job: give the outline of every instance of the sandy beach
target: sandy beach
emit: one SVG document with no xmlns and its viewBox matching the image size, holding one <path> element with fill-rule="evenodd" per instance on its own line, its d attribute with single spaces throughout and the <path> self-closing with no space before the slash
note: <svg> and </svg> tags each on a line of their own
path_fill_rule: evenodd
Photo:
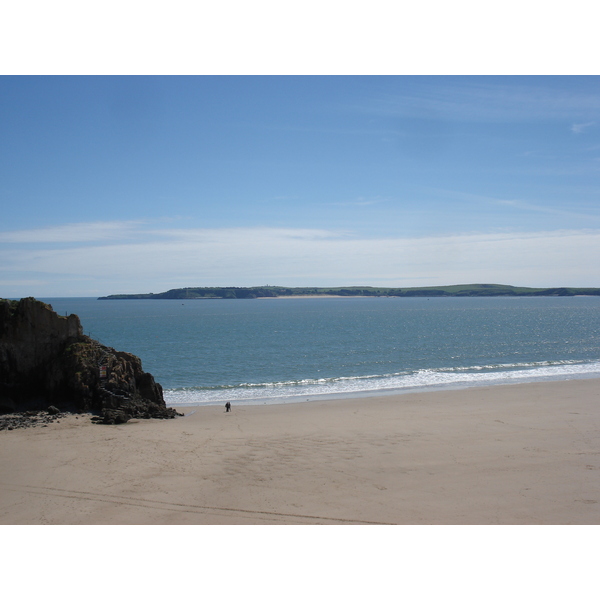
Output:
<svg viewBox="0 0 600 600">
<path fill-rule="evenodd" d="M 222 406 L 184 408 L 185 417 L 167 421 L 147 420 L 112 426 L 92 424 L 88 415 L 73 415 L 47 427 L 0 432 L 0 524 L 600 524 L 600 379 L 589 379 L 407 394 L 358 399 L 278 405 L 236 406 L 227 414 Z"/>
</svg>

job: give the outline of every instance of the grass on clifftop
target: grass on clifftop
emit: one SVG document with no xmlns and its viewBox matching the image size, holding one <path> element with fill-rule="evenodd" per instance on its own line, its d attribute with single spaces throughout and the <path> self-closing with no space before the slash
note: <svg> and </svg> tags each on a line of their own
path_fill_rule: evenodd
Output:
<svg viewBox="0 0 600 600">
<path fill-rule="evenodd" d="M 600 295 L 600 288 L 533 288 L 494 284 L 464 284 L 462 285 L 437 286 L 410 288 L 392 288 L 361 286 L 337 287 L 293 287 L 271 286 L 249 287 L 194 287 L 173 289 L 163 293 L 135 294 L 120 294 L 103 297 L 98 299 L 248 299 L 264 297 L 324 295 L 349 296 L 404 297 L 476 296 L 555 296 Z"/>
</svg>

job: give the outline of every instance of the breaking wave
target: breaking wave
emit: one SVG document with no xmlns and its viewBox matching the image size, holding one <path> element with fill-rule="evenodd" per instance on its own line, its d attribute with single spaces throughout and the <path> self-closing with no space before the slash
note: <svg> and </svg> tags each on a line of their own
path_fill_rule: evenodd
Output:
<svg viewBox="0 0 600 600">
<path fill-rule="evenodd" d="M 432 388 L 471 387 L 510 383 L 531 382 L 541 380 L 560 380 L 600 376 L 600 361 L 545 361 L 533 362 L 423 369 L 414 371 L 405 371 L 381 375 L 369 375 L 256 383 L 247 383 L 210 387 L 191 387 L 167 389 L 164 394 L 167 405 L 188 405 L 219 404 L 228 400 L 248 404 L 280 403 L 353 396 L 425 390 Z"/>
</svg>

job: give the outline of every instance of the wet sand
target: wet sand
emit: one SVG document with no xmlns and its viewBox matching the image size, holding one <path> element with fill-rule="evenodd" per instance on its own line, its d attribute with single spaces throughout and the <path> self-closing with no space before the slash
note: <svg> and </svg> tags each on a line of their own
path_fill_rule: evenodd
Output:
<svg viewBox="0 0 600 600">
<path fill-rule="evenodd" d="M 71 416 L 47 427 L 0 432 L 0 524 L 600 524 L 600 379 L 513 385 L 281 405 L 235 406 L 230 414 L 222 407 L 186 407 L 186 417 L 168 421 L 135 421 L 115 426 L 94 425 L 86 415 Z"/>
</svg>

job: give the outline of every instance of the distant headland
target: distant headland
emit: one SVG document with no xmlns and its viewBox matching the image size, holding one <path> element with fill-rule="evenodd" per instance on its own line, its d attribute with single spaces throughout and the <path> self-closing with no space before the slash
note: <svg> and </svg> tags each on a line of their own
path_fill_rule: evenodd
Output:
<svg viewBox="0 0 600 600">
<path fill-rule="evenodd" d="M 533 288 L 494 284 L 469 284 L 461 285 L 423 287 L 391 288 L 362 286 L 342 287 L 293 287 L 271 286 L 247 287 L 193 287 L 172 289 L 162 293 L 128 294 L 117 294 L 97 298 L 101 300 L 144 299 L 172 299 L 176 300 L 211 299 L 244 299 L 290 297 L 330 296 L 345 297 L 475 297 L 498 296 L 571 296 L 586 295 L 600 296 L 600 288 L 572 288 L 568 287 L 548 288 Z"/>
</svg>

